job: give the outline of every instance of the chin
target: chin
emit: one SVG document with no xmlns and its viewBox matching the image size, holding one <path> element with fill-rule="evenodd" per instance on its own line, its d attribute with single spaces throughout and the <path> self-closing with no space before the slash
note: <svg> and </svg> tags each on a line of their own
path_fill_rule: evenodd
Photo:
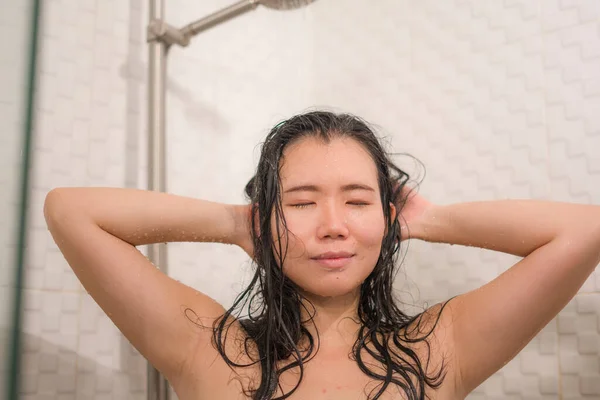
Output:
<svg viewBox="0 0 600 400">
<path fill-rule="evenodd" d="M 308 268 L 303 265 L 296 265 L 286 271 L 287 277 L 295 283 L 301 291 L 309 295 L 317 296 L 326 298 L 346 296 L 350 295 L 354 296 L 360 292 L 360 287 L 371 271 L 364 268 L 359 268 L 355 265 L 325 272 L 321 269 Z"/>
<path fill-rule="evenodd" d="M 347 283 L 349 282 L 343 282 L 340 277 L 340 280 L 334 278 L 332 279 L 324 279 L 316 285 L 315 284 L 307 285 L 303 286 L 303 290 L 313 295 L 321 297 L 340 297 L 350 295 L 354 295 L 359 289 L 360 285 L 352 284 Z"/>
</svg>

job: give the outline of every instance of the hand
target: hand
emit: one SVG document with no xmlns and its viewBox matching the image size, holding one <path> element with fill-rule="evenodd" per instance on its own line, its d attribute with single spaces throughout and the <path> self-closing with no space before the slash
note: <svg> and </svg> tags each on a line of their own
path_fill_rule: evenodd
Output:
<svg viewBox="0 0 600 400">
<path fill-rule="evenodd" d="M 402 189 L 399 199 L 396 205 L 396 209 L 400 212 L 398 219 L 400 226 L 402 236 L 407 239 L 414 238 L 419 238 L 422 230 L 422 224 L 425 212 L 434 207 L 434 204 L 430 202 L 418 193 L 415 188 L 411 188 L 405 185 Z"/>
</svg>

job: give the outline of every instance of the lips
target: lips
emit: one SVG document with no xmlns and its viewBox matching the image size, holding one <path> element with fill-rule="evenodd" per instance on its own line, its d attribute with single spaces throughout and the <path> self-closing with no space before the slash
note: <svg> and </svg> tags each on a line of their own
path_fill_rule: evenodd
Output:
<svg viewBox="0 0 600 400">
<path fill-rule="evenodd" d="M 312 258 L 318 260 L 334 259 L 345 258 L 349 258 L 353 256 L 354 255 L 353 253 L 345 252 L 326 252 Z"/>
<path fill-rule="evenodd" d="M 326 252 L 312 258 L 323 267 L 327 269 L 339 269 L 349 264 L 351 261 L 354 255 L 353 253 L 345 252 Z"/>
</svg>

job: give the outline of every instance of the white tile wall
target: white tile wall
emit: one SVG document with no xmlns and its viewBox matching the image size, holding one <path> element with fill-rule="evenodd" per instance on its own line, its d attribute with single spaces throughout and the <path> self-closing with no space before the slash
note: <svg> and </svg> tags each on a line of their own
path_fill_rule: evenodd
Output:
<svg viewBox="0 0 600 400">
<path fill-rule="evenodd" d="M 48 1 L 43 3 L 42 44 L 39 69 L 40 73 L 34 151 L 34 167 L 29 226 L 29 245 L 26 269 L 25 312 L 22 399 L 145 399 L 145 362 L 103 314 L 99 308 L 84 291 L 50 237 L 43 218 L 42 208 L 45 195 L 52 187 L 97 185 L 112 186 L 144 186 L 139 174 L 138 155 L 144 148 L 136 143 L 141 134 L 143 79 L 134 62 L 144 59 L 141 1 L 116 2 L 72 1 Z"/>
<path fill-rule="evenodd" d="M 187 49 L 173 48 L 170 53 L 168 87 L 168 160 L 169 191 L 224 202 L 242 202 L 242 190 L 257 160 L 259 142 L 275 121 L 314 106 L 353 112 L 379 125 L 393 151 L 410 153 L 423 161 L 428 171 L 421 192 L 439 202 L 521 197 L 572 201 L 600 204 L 600 9 L 596 0 L 427 1 L 389 0 L 318 0 L 311 7 L 285 13 L 261 9 L 199 35 Z M 27 276 L 23 398 L 114 399 L 145 398 L 145 364 L 77 283 L 46 231 L 40 212 L 44 196 L 51 187 L 66 185 L 145 186 L 145 83 L 147 66 L 145 44 L 146 2 L 52 0 L 45 3 L 40 82 Z M 533 340 L 518 357 L 476 390 L 469 399 L 600 399 L 600 273 L 595 273 L 572 303 Z M 398 286 L 422 305 L 477 287 L 512 265 L 517 258 L 473 249 L 412 243 Z M 219 244 L 172 244 L 169 255 L 171 275 L 229 305 L 245 278 L 248 266 L 242 251 Z M 228 4 L 227 0 L 172 0 L 167 5 L 168 22 L 180 26 Z"/>
</svg>

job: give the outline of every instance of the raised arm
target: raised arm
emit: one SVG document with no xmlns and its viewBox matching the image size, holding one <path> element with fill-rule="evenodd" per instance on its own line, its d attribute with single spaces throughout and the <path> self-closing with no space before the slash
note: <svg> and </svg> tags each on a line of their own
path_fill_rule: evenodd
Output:
<svg viewBox="0 0 600 400">
<path fill-rule="evenodd" d="M 193 241 L 236 243 L 239 223 L 236 219 L 236 207 L 200 200 L 161 193 L 130 189 L 104 188 L 57 188 L 48 193 L 44 207 L 44 212 L 50 232 L 71 267 L 87 291 L 133 345 L 159 370 L 173 383 L 186 368 L 189 357 L 202 350 L 207 366 L 217 356 L 210 345 L 211 330 L 198 328 L 186 315 L 186 308 L 193 310 L 201 319 L 201 323 L 210 327 L 214 319 L 223 313 L 223 307 L 207 296 L 166 276 L 151 264 L 134 246 L 158 242 Z"/>
<path fill-rule="evenodd" d="M 600 206 L 526 200 L 504 200 L 500 201 L 474 202 L 429 207 L 411 228 L 411 237 L 433 242 L 480 247 L 525 257 L 511 268 L 483 287 L 457 297 L 448 304 L 449 313 L 445 317 L 452 332 L 455 371 L 460 396 L 465 396 L 514 357 L 571 300 L 600 261 Z"/>
</svg>

